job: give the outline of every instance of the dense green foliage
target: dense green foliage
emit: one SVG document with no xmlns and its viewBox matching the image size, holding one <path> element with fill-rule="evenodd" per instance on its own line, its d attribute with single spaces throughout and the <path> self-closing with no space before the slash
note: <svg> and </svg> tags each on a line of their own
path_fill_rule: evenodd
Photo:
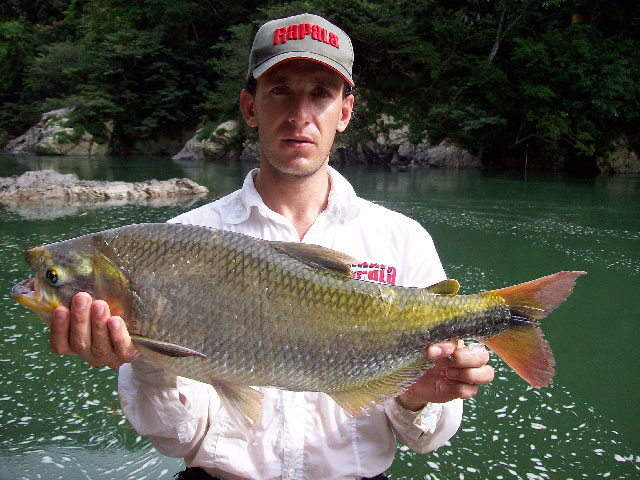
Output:
<svg viewBox="0 0 640 480">
<path fill-rule="evenodd" d="M 623 133 L 637 143 L 640 105 L 640 5 L 634 0 L 548 0 L 345 0 L 331 4 L 314 0 L 275 2 L 191 0 L 7 0 L 0 8 L 0 140 L 22 133 L 43 111 L 62 106 L 76 106 L 72 118 L 97 133 L 104 120 L 115 120 L 115 148 L 129 152 L 137 142 L 179 137 L 197 127 L 238 116 L 237 97 L 243 85 L 250 42 L 259 25 L 267 19 L 308 11 L 327 16 L 351 35 L 356 53 L 355 78 L 360 91 L 359 107 L 351 134 L 354 139 L 367 134 L 366 128 L 383 112 L 409 123 L 417 141 L 428 133 L 431 142 L 450 137 L 491 162 L 518 164 L 527 161 L 542 166 L 561 163 L 584 169 L 593 168 L 595 158 Z"/>
</svg>

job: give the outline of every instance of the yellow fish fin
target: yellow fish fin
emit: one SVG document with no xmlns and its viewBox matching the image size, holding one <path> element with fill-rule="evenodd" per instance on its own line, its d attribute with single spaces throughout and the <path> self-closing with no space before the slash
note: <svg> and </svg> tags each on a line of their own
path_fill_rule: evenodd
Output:
<svg viewBox="0 0 640 480">
<path fill-rule="evenodd" d="M 458 281 L 453 279 L 447 279 L 431 286 L 426 288 L 431 294 L 445 295 L 456 295 L 458 291 L 460 286 Z"/>
<path fill-rule="evenodd" d="M 376 405 L 384 404 L 390 399 L 402 393 L 410 386 L 427 370 L 433 366 L 433 362 L 424 356 L 417 361 L 387 376 L 355 389 L 351 390 L 328 392 L 332 399 L 348 413 L 354 417 L 359 415 L 366 414 L 366 409 Z"/>
<path fill-rule="evenodd" d="M 225 409 L 229 417 L 234 423 L 243 433 L 247 439 L 250 438 L 254 429 L 254 424 L 257 423 L 261 410 L 261 406 L 263 397 L 262 393 L 249 386 L 213 381 L 212 385 L 218 394 Z"/>
<path fill-rule="evenodd" d="M 351 277 L 351 269 L 350 265 L 360 263 L 357 259 L 342 253 L 323 247 L 317 245 L 289 242 L 270 242 L 274 249 L 313 268 L 324 270 L 328 270 Z"/>
</svg>

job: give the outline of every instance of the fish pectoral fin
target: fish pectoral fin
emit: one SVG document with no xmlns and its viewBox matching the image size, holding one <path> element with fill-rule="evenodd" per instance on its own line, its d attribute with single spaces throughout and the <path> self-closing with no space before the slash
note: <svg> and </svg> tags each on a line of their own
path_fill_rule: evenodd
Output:
<svg viewBox="0 0 640 480">
<path fill-rule="evenodd" d="M 132 334 L 131 337 L 132 342 L 137 345 L 148 349 L 158 353 L 172 357 L 184 357 L 195 356 L 203 358 L 208 358 L 206 355 L 192 349 L 172 343 Z"/>
<path fill-rule="evenodd" d="M 458 291 L 460 286 L 458 281 L 453 279 L 448 279 L 441 282 L 435 284 L 427 288 L 428 291 L 433 294 L 444 295 L 456 295 Z"/>
<path fill-rule="evenodd" d="M 317 245 L 291 242 L 270 242 L 274 249 L 299 261 L 313 268 L 324 270 L 328 270 L 351 277 L 351 269 L 350 265 L 361 263 L 356 259 L 343 253 L 323 247 Z"/>
<path fill-rule="evenodd" d="M 250 437 L 259 418 L 263 396 L 260 392 L 249 386 L 228 383 L 224 382 L 214 381 L 212 385 L 218 394 L 230 418 L 238 428 L 242 431 L 246 438 Z"/>
<path fill-rule="evenodd" d="M 355 389 L 349 390 L 328 392 L 332 399 L 348 413 L 352 416 L 366 415 L 366 409 L 375 406 L 384 404 L 393 398 L 402 393 L 410 386 L 427 370 L 433 366 L 433 362 L 423 355 L 419 360 L 391 374 Z"/>
</svg>

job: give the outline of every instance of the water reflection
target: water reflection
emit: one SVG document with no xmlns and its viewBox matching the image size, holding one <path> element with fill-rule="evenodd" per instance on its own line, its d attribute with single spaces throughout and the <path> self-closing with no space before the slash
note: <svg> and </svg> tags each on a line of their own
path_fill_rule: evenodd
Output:
<svg viewBox="0 0 640 480">
<path fill-rule="evenodd" d="M 609 178 L 569 182 L 556 177 L 529 175 L 526 182 L 518 175 L 498 175 L 474 172 L 390 171 L 352 168 L 342 170 L 360 194 L 415 218 L 431 232 L 449 276 L 461 280 L 463 294 L 513 284 L 561 269 L 589 270 L 570 299 L 543 326 L 557 359 L 557 376 L 549 389 L 532 390 L 494 357 L 498 379 L 466 405 L 462 429 L 447 445 L 429 455 L 416 455 L 401 447 L 389 474 L 393 479 L 512 478 L 638 478 L 639 472 L 640 385 L 631 379 L 640 366 L 635 344 L 639 333 L 637 296 L 640 267 L 640 178 Z M 130 223 L 161 222 L 211 199 L 189 204 L 113 205 L 68 212 L 54 218 L 50 211 L 25 219 L 20 212 L 0 207 L 0 353 L 0 478 L 126 479 L 171 478 L 183 462 L 158 455 L 146 440 L 130 428 L 120 411 L 116 391 L 116 374 L 107 369 L 93 370 L 75 358 L 55 356 L 50 352 L 46 327 L 31 313 L 8 296 L 11 286 L 30 275 L 22 254 L 27 247 Z M 53 168 L 63 173 L 76 173 L 83 179 L 138 181 L 186 176 L 208 187 L 215 197 L 238 188 L 249 167 L 237 165 L 192 164 L 176 165 L 164 158 L 116 159 L 38 158 L 21 159 L 0 157 L 3 175 L 16 175 L 30 168 Z"/>
<path fill-rule="evenodd" d="M 117 207 L 132 207 L 149 208 L 176 207 L 180 209 L 188 210 L 198 203 L 202 203 L 202 196 L 193 196 L 191 197 L 174 197 L 135 199 L 131 200 L 125 199 L 111 199 L 91 202 L 87 201 L 70 203 L 62 199 L 49 199 L 46 203 L 30 204 L 4 203 L 4 208 L 7 213 L 17 215 L 27 220 L 44 220 L 70 216 L 75 216 L 93 211 L 97 213 L 106 209 Z"/>
</svg>

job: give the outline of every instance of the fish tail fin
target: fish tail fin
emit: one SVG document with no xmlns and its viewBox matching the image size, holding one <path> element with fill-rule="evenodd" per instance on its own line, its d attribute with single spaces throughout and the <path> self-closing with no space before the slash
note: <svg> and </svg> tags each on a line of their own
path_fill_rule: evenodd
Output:
<svg viewBox="0 0 640 480">
<path fill-rule="evenodd" d="M 528 383 L 537 388 L 548 385 L 553 377 L 555 361 L 550 347 L 544 336 L 538 322 L 561 304 L 570 294 L 578 277 L 586 273 L 581 271 L 570 271 L 558 273 L 525 283 L 492 291 L 504 299 L 511 313 L 510 326 L 506 331 L 499 335 L 485 340 L 485 344 Z"/>
</svg>

